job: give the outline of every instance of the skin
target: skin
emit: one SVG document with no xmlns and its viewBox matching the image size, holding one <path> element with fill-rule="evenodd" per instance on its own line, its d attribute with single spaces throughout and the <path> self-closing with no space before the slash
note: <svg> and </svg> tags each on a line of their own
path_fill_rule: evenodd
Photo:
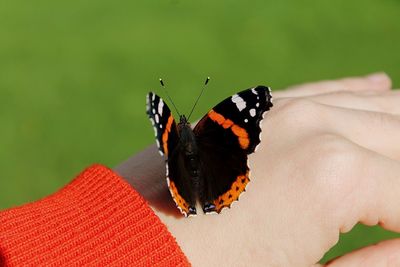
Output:
<svg viewBox="0 0 400 267">
<path fill-rule="evenodd" d="M 390 78 L 382 72 L 368 76 L 305 84 L 291 87 L 284 91 L 273 92 L 274 106 L 266 115 L 262 125 L 262 141 L 258 151 L 249 157 L 251 180 L 246 191 L 230 209 L 224 209 L 221 214 L 206 216 L 201 214 L 194 218 L 184 219 L 171 199 L 166 185 L 164 164 L 155 146 L 148 147 L 114 169 L 148 200 L 152 208 L 176 238 L 182 249 L 194 266 L 316 266 L 325 253 L 338 242 L 339 233 L 349 232 L 358 221 L 369 226 L 379 224 L 385 229 L 400 232 L 400 144 L 400 91 L 392 91 Z M 330 262 L 327 266 L 400 266 L 400 240 L 391 240 L 352 252 Z"/>
</svg>

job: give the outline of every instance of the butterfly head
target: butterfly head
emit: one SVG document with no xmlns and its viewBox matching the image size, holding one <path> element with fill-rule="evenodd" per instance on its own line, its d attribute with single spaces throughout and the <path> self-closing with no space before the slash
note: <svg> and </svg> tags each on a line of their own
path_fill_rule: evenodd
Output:
<svg viewBox="0 0 400 267">
<path fill-rule="evenodd" d="M 185 115 L 180 115 L 180 120 L 179 124 L 182 125 L 190 125 L 190 124 L 187 119 Z"/>
</svg>

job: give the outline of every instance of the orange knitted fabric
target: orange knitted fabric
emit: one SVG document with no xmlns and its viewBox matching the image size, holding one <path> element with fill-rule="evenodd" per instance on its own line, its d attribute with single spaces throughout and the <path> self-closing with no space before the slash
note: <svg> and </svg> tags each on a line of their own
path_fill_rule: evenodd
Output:
<svg viewBox="0 0 400 267">
<path fill-rule="evenodd" d="M 0 266 L 52 266 L 69 265 L 80 266 L 84 265 L 107 266 L 115 265 L 122 266 L 189 266 L 187 259 L 178 246 L 175 240 L 144 200 L 131 186 L 109 169 L 100 165 L 94 165 L 84 171 L 68 185 L 58 192 L 39 201 L 0 212 Z"/>
</svg>

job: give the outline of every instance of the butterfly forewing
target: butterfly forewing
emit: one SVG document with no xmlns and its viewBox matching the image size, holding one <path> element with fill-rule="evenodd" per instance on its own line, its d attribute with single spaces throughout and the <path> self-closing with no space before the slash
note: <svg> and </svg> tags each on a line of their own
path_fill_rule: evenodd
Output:
<svg viewBox="0 0 400 267">
<path fill-rule="evenodd" d="M 158 148 L 161 155 L 168 157 L 169 149 L 177 145 L 178 138 L 178 134 L 176 125 L 175 121 L 172 116 L 171 112 L 169 108 L 160 97 L 152 92 L 147 95 L 147 113 L 151 122 L 152 122 Z"/>
<path fill-rule="evenodd" d="M 272 100 L 270 92 L 270 88 L 263 86 L 256 86 L 258 87 L 248 89 L 240 92 L 226 99 L 213 108 L 214 112 L 221 115 L 234 125 L 229 128 L 239 137 L 239 145 L 249 154 L 255 151 L 255 149 L 260 142 L 260 132 L 261 134 L 260 122 L 262 121 L 264 112 L 268 110 L 272 107 Z M 209 114 L 214 121 L 218 121 L 218 118 L 209 112 Z M 221 126 L 226 127 L 227 122 Z"/>
</svg>

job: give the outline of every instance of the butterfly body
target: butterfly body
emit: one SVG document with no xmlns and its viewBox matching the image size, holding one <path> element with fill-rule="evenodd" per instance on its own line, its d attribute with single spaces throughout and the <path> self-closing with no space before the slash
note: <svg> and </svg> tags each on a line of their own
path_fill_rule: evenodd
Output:
<svg viewBox="0 0 400 267">
<path fill-rule="evenodd" d="M 186 216 L 196 215 L 196 202 L 200 202 L 205 213 L 220 213 L 224 207 L 229 207 L 233 201 L 237 200 L 249 181 L 249 168 L 247 164 L 247 155 L 253 153 L 260 142 L 260 136 L 261 130 L 260 125 L 264 112 L 272 106 L 270 91 L 268 87 L 260 86 L 242 91 L 226 99 L 209 111 L 198 123 L 193 129 L 184 115 L 180 116 L 179 124 L 175 122 L 169 109 L 162 99 L 153 93 L 149 93 L 147 97 L 147 112 L 153 125 L 160 154 L 166 158 L 166 173 L 169 190 L 179 210 Z"/>
<path fill-rule="evenodd" d="M 198 195 L 197 193 L 198 191 L 200 181 L 200 174 L 198 158 L 198 149 L 195 135 L 191 127 L 190 123 L 186 119 L 185 115 L 180 115 L 180 121 L 177 126 L 179 141 L 171 157 L 172 159 L 176 158 L 174 154 L 179 154 L 183 155 L 181 160 L 183 163 L 180 167 L 180 172 L 184 172 L 188 174 L 188 179 L 186 187 L 188 197 L 187 197 L 189 205 L 188 211 L 188 215 L 192 215 L 196 214 L 196 210 L 195 206 Z"/>
</svg>

